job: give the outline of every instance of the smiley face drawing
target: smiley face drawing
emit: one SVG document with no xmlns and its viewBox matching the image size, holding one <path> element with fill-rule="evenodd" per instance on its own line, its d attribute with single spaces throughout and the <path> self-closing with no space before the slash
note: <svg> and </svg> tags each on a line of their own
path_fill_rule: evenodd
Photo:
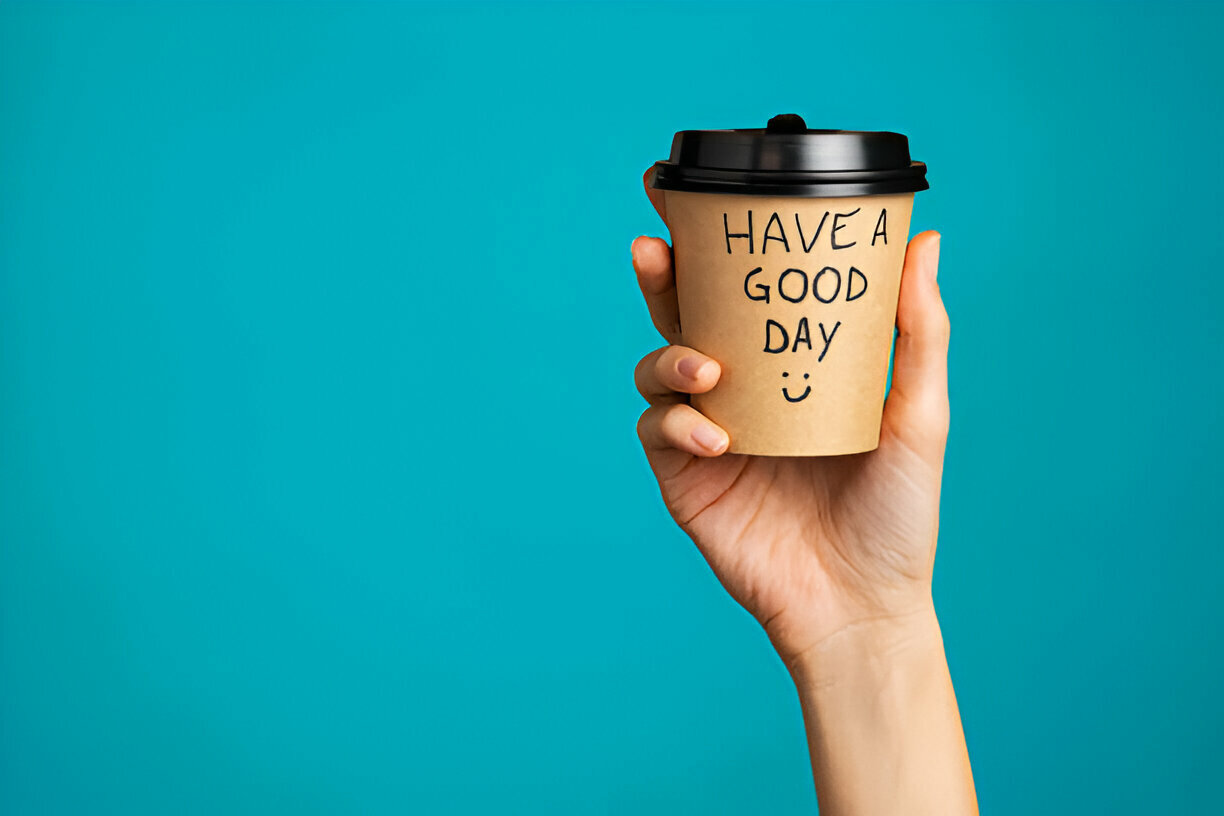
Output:
<svg viewBox="0 0 1224 816">
<path fill-rule="evenodd" d="M 802 401 L 809 396 L 811 389 L 811 385 L 806 385 L 802 393 L 798 396 L 792 397 L 789 392 L 787 387 L 782 387 L 782 394 L 788 402 L 795 403 Z M 809 379 L 809 374 L 804 372 L 803 376 L 804 380 Z M 783 377 L 789 377 L 789 372 L 782 372 Z"/>
</svg>

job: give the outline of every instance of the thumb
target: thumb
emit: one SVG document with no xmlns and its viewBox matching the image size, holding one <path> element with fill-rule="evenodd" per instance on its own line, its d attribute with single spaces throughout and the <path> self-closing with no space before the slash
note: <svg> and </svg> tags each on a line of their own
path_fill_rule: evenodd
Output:
<svg viewBox="0 0 1224 816">
<path fill-rule="evenodd" d="M 925 453 L 942 453 L 948 431 L 949 411 L 947 384 L 947 359 L 950 331 L 949 319 L 942 301 L 937 281 L 941 235 L 933 231 L 926 231 L 913 237 L 908 245 L 902 275 L 897 315 L 898 334 L 895 347 L 892 386 L 887 402 L 884 419 L 886 425 L 909 444 Z"/>
</svg>

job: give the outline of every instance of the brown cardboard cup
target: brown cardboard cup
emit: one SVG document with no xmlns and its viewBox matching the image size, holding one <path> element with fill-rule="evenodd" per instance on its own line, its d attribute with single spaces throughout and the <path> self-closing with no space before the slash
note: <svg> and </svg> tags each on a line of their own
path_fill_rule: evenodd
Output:
<svg viewBox="0 0 1224 816">
<path fill-rule="evenodd" d="M 860 453 L 878 447 L 901 275 L 915 191 L 927 189 L 925 164 L 911 161 L 906 137 L 898 133 L 810 130 L 800 117 L 790 114 L 775 117 L 765 129 L 681 131 L 674 137 L 670 159 L 656 163 L 650 185 L 662 191 L 673 244 L 681 342 L 719 361 L 723 372 L 714 390 L 691 396 L 692 405 L 729 433 L 729 452 L 776 456 L 813 456 Z"/>
<path fill-rule="evenodd" d="M 829 198 L 772 197 L 687 192 L 664 190 L 667 220 L 673 243 L 682 343 L 718 360 L 723 370 L 718 385 L 708 393 L 692 395 L 692 405 L 728 432 L 731 452 L 766 455 L 807 456 L 864 452 L 877 447 L 913 193 Z"/>
</svg>

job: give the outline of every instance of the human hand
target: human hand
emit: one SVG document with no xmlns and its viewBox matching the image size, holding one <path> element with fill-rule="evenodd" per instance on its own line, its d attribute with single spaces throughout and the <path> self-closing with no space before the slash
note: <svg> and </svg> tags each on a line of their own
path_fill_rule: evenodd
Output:
<svg viewBox="0 0 1224 816">
<path fill-rule="evenodd" d="M 941 478 L 948 425 L 947 366 L 949 323 L 936 282 L 940 235 L 925 231 L 909 241 L 901 283 L 892 386 L 885 407 L 878 450 L 860 454 L 823 457 L 768 457 L 725 453 L 729 440 L 724 431 L 689 405 L 687 395 L 712 390 L 721 375 L 718 362 L 682 344 L 671 252 L 664 240 L 641 236 L 632 243 L 634 267 L 653 321 L 668 344 L 642 358 L 635 371 L 636 386 L 650 404 L 638 422 L 638 433 L 670 514 L 693 540 L 727 591 L 761 623 L 788 668 L 834 635 L 884 623 L 933 618 L 930 588 L 937 535 Z M 662 194 L 647 184 L 647 193 L 662 218 L 667 221 Z"/>
</svg>

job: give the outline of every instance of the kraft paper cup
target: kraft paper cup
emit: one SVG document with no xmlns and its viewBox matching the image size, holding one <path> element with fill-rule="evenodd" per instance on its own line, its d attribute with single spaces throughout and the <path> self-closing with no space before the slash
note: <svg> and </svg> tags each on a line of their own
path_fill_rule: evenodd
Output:
<svg viewBox="0 0 1224 816">
<path fill-rule="evenodd" d="M 776 116 L 765 129 L 677 132 L 670 160 L 658 163 L 651 184 L 662 191 L 674 252 L 681 341 L 721 363 L 722 375 L 713 391 L 690 396 L 692 405 L 729 433 L 729 452 L 773 456 L 816 456 L 860 453 L 878 447 L 900 283 L 915 191 L 927 189 L 924 164 L 910 161 L 907 138 L 897 133 L 809 130 L 797 115 Z"/>
<path fill-rule="evenodd" d="M 682 342 L 719 361 L 723 371 L 718 385 L 708 393 L 691 395 L 693 406 L 729 432 L 730 452 L 766 455 L 807 456 L 863 452 L 877 448 L 913 194 L 828 198 L 780 198 L 665 191 L 667 219 L 673 243 Z"/>
</svg>

